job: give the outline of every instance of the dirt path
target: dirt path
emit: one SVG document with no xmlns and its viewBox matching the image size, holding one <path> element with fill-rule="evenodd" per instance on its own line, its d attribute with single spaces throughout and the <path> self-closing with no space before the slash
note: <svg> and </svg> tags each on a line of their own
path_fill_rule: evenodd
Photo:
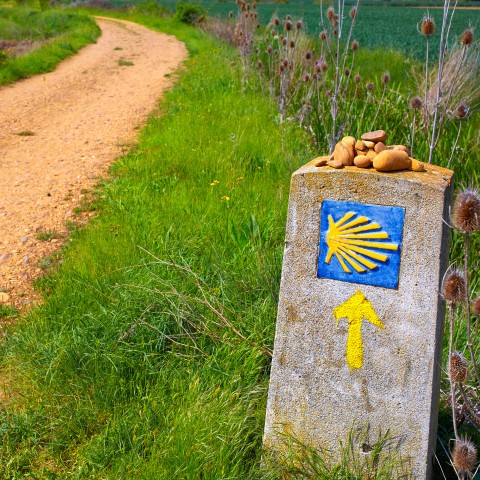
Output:
<svg viewBox="0 0 480 480">
<path fill-rule="evenodd" d="M 22 306 L 37 299 L 30 283 L 43 272 L 41 266 L 48 263 L 45 258 L 58 248 L 68 233 L 66 222 L 74 217 L 73 210 L 80 202 L 86 189 L 91 189 L 101 176 L 105 176 L 108 166 L 122 151 L 122 146 L 135 140 L 136 127 L 145 121 L 149 113 L 153 111 L 163 90 L 171 84 L 171 80 L 165 76 L 175 70 L 188 54 L 184 45 L 173 37 L 155 32 L 134 23 L 103 18 L 97 18 L 102 34 L 97 43 L 84 48 L 75 56 L 63 62 L 54 72 L 29 79 L 0 89 L 0 293 L 0 301 Z"/>
</svg>

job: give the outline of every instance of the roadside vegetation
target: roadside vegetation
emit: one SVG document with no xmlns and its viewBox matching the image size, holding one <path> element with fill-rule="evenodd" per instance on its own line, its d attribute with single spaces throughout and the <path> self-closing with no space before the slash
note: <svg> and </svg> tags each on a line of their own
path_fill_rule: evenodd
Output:
<svg viewBox="0 0 480 480">
<path fill-rule="evenodd" d="M 233 47 L 181 22 L 166 18 L 162 15 L 115 14 L 177 36 L 186 43 L 191 54 L 172 91 L 167 94 L 141 134 L 138 145 L 112 167 L 112 177 L 98 185 L 92 204 L 82 206 L 99 214 L 88 226 L 73 231 L 71 243 L 63 250 L 60 266 L 38 282 L 47 302 L 6 328 L 2 351 L 3 408 L 0 412 L 0 475 L 4 478 L 188 478 L 291 478 L 348 479 L 367 478 L 398 478 L 399 459 L 383 465 L 381 450 L 387 439 L 380 439 L 366 467 L 347 446 L 342 464 L 331 468 L 320 455 L 292 438 L 292 462 L 282 470 L 265 460 L 262 468 L 261 447 L 283 246 L 290 176 L 299 166 L 329 149 L 329 144 L 320 145 L 310 131 L 298 127 L 298 118 L 287 109 L 280 111 L 278 88 L 268 89 L 262 70 L 269 62 L 252 48 L 243 58 Z M 385 55 L 360 49 L 363 98 L 370 99 L 364 117 L 366 127 L 357 121 L 355 129 L 367 131 L 377 118 L 382 118 L 381 127 L 400 142 L 407 142 L 416 118 L 408 100 L 418 87 L 413 77 L 396 74 L 415 64 L 421 71 L 424 65 L 397 53 L 388 58 L 391 79 L 383 83 Z M 478 187 L 477 115 L 471 115 L 462 133 L 469 141 L 450 159 L 459 127 L 444 130 L 448 151 L 437 162 L 455 168 L 459 185 Z M 440 431 L 445 441 L 453 437 L 450 403 L 443 402 Z M 463 248 L 460 236 L 455 236 L 452 261 L 462 262 Z M 472 259 L 470 285 L 478 289 L 478 259 Z M 475 428 L 467 421 L 460 432 L 475 435 Z M 472 235 L 470 249 L 478 252 L 478 238 Z M 460 345 L 466 339 L 460 328 L 455 341 Z M 368 96 L 367 83 L 376 82 L 376 90 Z M 6 318 L 13 314 L 5 308 L 0 314 Z M 447 377 L 443 388 L 450 389 Z"/>
<path fill-rule="evenodd" d="M 4 5 L 0 5 L 0 86 L 37 74 L 52 71 L 60 61 L 70 56 L 89 43 L 94 43 L 100 34 L 100 30 L 90 16 L 69 11 L 53 10 L 42 11 L 31 7 L 25 6 L 21 8 Z"/>
</svg>

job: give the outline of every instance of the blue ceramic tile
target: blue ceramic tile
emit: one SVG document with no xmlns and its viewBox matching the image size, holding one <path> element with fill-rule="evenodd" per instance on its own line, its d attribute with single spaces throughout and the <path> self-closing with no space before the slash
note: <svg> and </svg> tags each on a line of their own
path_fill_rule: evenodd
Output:
<svg viewBox="0 0 480 480">
<path fill-rule="evenodd" d="M 320 236 L 317 277 L 396 289 L 398 286 L 404 218 L 404 209 L 399 207 L 370 205 L 353 202 L 344 202 L 328 200 L 324 200 L 321 207 L 320 222 Z"/>
</svg>

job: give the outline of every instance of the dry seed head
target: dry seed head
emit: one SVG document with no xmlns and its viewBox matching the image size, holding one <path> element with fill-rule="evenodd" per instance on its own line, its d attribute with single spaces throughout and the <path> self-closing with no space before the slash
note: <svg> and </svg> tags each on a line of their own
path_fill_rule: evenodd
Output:
<svg viewBox="0 0 480 480">
<path fill-rule="evenodd" d="M 290 48 L 293 49 L 295 48 L 295 41 L 293 40 L 291 40 L 289 44 Z"/>
<path fill-rule="evenodd" d="M 311 52 L 309 51 L 307 51 L 305 56 L 306 60 L 310 60 L 311 58 Z"/>
<path fill-rule="evenodd" d="M 281 73 L 283 73 L 285 69 L 284 65 L 283 64 L 282 62 L 279 67 L 280 74 Z"/>
<path fill-rule="evenodd" d="M 307 83 L 309 82 L 310 78 L 309 74 L 307 72 L 304 77 L 304 82 Z"/>
<path fill-rule="evenodd" d="M 356 82 L 357 84 L 361 82 L 361 76 L 358 74 L 357 73 L 354 77 L 355 84 Z"/>
<path fill-rule="evenodd" d="M 285 46 L 287 45 L 287 40 L 286 38 L 282 38 L 282 45 Z"/>
<path fill-rule="evenodd" d="M 327 10 L 326 15 L 329 20 L 332 20 L 335 16 L 335 12 L 333 7 L 329 7 Z"/>
<path fill-rule="evenodd" d="M 319 60 L 317 65 L 319 69 L 320 72 L 325 72 L 327 70 L 328 66 L 325 60 L 323 58 Z"/>
<path fill-rule="evenodd" d="M 263 65 L 261 60 L 258 60 L 257 63 L 257 68 L 261 69 Z"/>
<path fill-rule="evenodd" d="M 477 450 L 474 444 L 467 438 L 463 438 L 455 441 L 455 445 L 452 454 L 452 463 L 457 473 L 469 473 L 475 470 L 477 459 Z"/>
<path fill-rule="evenodd" d="M 390 75 L 388 71 L 387 71 L 382 74 L 381 79 L 382 84 L 385 85 L 390 82 Z"/>
<path fill-rule="evenodd" d="M 232 19 L 233 17 L 233 13 L 231 10 L 229 13 L 229 18 Z"/>
<path fill-rule="evenodd" d="M 282 62 L 283 66 L 286 67 L 288 66 L 288 62 L 285 58 Z"/>
<path fill-rule="evenodd" d="M 421 97 L 415 96 L 417 97 L 413 97 L 410 101 L 410 107 L 415 110 L 419 110 L 422 106 L 423 104 L 421 99 L 419 98 Z"/>
<path fill-rule="evenodd" d="M 284 25 L 285 30 L 287 31 L 291 31 L 292 27 L 292 22 L 289 20 L 287 20 Z"/>
<path fill-rule="evenodd" d="M 473 29 L 471 28 L 467 28 L 462 34 L 460 42 L 461 44 L 466 46 L 471 45 L 471 44 L 473 41 Z"/>
<path fill-rule="evenodd" d="M 372 82 L 368 82 L 370 83 L 367 83 L 366 87 L 368 91 L 372 91 L 374 88 L 374 83 Z"/>
<path fill-rule="evenodd" d="M 423 18 L 420 25 L 420 31 L 422 35 L 430 36 L 431 35 L 435 32 L 435 23 L 433 17 L 432 17 L 428 14 L 423 17 Z"/>
<path fill-rule="evenodd" d="M 478 296 L 473 300 L 472 305 L 472 310 L 475 315 L 480 316 L 480 296 Z"/>
<path fill-rule="evenodd" d="M 452 382 L 458 383 L 462 383 L 466 381 L 468 374 L 468 362 L 466 358 L 462 354 L 458 352 L 453 352 L 450 358 L 449 369 L 449 375 Z"/>
<path fill-rule="evenodd" d="M 302 23 L 300 20 L 296 22 L 296 29 L 299 30 L 302 28 Z"/>
<path fill-rule="evenodd" d="M 350 71 L 347 67 L 344 72 L 344 75 L 347 77 L 351 76 L 350 75 Z"/>
<path fill-rule="evenodd" d="M 480 196 L 477 191 L 470 189 L 465 189 L 457 195 L 456 199 L 455 199 L 452 211 L 452 221 L 455 228 L 460 231 L 466 233 L 471 233 L 480 229 Z"/>
<path fill-rule="evenodd" d="M 455 113 L 455 117 L 460 120 L 461 120 L 467 117 L 470 111 L 469 107 L 464 103 L 460 103 L 456 108 Z"/>
<path fill-rule="evenodd" d="M 351 48 L 353 51 L 357 50 L 359 45 L 357 40 L 353 40 L 352 45 L 351 43 Z"/>
<path fill-rule="evenodd" d="M 269 45 L 267 48 L 267 54 L 271 54 L 272 50 L 272 46 Z"/>
<path fill-rule="evenodd" d="M 355 19 L 357 16 L 357 9 L 356 7 L 352 7 L 349 13 L 349 16 L 353 19 Z"/>
<path fill-rule="evenodd" d="M 323 41 L 325 41 L 327 38 L 327 33 L 324 31 L 322 31 L 319 35 L 320 39 Z"/>
<path fill-rule="evenodd" d="M 333 35 L 337 36 L 338 32 L 338 29 L 335 28 L 333 31 Z"/>
<path fill-rule="evenodd" d="M 445 276 L 443 280 L 442 289 L 442 295 L 444 299 L 454 304 L 460 303 L 465 301 L 467 292 L 466 291 L 466 284 L 463 272 L 459 270 L 455 269 L 449 271 Z"/>
<path fill-rule="evenodd" d="M 279 25 L 280 21 L 277 17 L 274 19 L 274 25 L 277 26 Z"/>
</svg>

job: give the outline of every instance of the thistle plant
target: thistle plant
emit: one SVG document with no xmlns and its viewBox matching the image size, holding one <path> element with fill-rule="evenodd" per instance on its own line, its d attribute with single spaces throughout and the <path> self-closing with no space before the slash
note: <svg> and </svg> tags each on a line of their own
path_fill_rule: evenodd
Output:
<svg viewBox="0 0 480 480">
<path fill-rule="evenodd" d="M 421 115 L 414 114 L 415 130 L 423 136 L 422 141 L 426 148 L 429 164 L 433 161 L 435 150 L 446 127 L 457 129 L 457 137 L 451 149 L 449 164 L 455 154 L 461 134 L 463 125 L 470 111 L 480 102 L 480 91 L 478 85 L 479 74 L 478 61 L 478 47 L 475 43 L 474 31 L 472 27 L 467 28 L 453 44 L 450 38 L 452 21 L 455 13 L 456 3 L 452 6 L 450 0 L 445 0 L 441 26 L 438 31 L 433 18 L 428 12 L 419 23 L 418 31 L 425 40 L 425 61 L 423 74 L 417 74 L 416 78 L 419 92 L 418 97 L 422 101 Z M 431 47 L 431 41 L 433 37 L 439 37 L 438 59 L 435 65 L 430 65 Z M 411 142 L 415 138 L 411 135 Z"/>
<path fill-rule="evenodd" d="M 235 0 L 238 8 L 234 33 L 234 41 L 240 53 L 243 73 L 242 79 L 243 85 L 243 89 L 245 89 L 245 82 L 249 75 L 252 62 L 251 59 L 254 48 L 255 32 L 258 27 L 258 15 L 256 11 L 256 3 L 243 0 Z"/>
<path fill-rule="evenodd" d="M 480 431 L 480 405 L 476 392 L 480 385 L 479 365 L 475 356 L 474 343 L 478 333 L 478 322 L 474 332 L 472 320 L 472 314 L 478 315 L 480 311 L 480 300 L 478 296 L 472 303 L 470 289 L 470 273 L 471 269 L 470 250 L 471 235 L 480 231 L 480 196 L 477 191 L 470 189 L 464 189 L 457 195 L 452 210 L 451 218 L 453 226 L 458 233 L 463 236 L 463 261 L 462 270 L 450 268 L 445 275 L 442 286 L 442 295 L 448 305 L 449 330 L 448 345 L 448 376 L 450 384 L 450 401 L 454 434 L 454 445 L 451 453 L 452 463 L 459 478 L 472 478 L 472 474 L 476 467 L 477 451 L 473 443 L 465 437 L 461 437 L 459 433 L 459 418 L 467 418 L 469 423 Z M 458 318 L 464 318 L 466 343 L 463 351 L 455 351 L 455 337 L 455 332 L 461 328 L 462 323 Z M 470 376 L 470 385 L 467 385 Z"/>
</svg>

